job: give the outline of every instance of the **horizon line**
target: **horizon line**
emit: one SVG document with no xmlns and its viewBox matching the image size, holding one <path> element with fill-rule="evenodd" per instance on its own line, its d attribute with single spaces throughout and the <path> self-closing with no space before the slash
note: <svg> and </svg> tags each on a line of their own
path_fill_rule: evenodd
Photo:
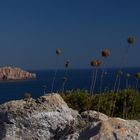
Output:
<svg viewBox="0 0 140 140">
<path fill-rule="evenodd" d="M 49 68 L 47 69 L 43 68 L 41 69 L 27 69 L 25 70 L 34 71 L 53 71 L 56 69 L 54 68 Z M 89 70 L 93 68 L 91 68 L 68 68 L 68 70 Z M 140 68 L 139 66 L 130 66 L 128 67 L 124 67 L 120 69 L 132 69 Z M 119 67 L 105 67 L 105 69 L 119 69 L 121 68 Z M 63 68 L 58 68 L 58 70 L 65 70 L 65 68 L 61 69 Z M 98 68 L 101 69 L 102 69 L 102 67 Z"/>
</svg>

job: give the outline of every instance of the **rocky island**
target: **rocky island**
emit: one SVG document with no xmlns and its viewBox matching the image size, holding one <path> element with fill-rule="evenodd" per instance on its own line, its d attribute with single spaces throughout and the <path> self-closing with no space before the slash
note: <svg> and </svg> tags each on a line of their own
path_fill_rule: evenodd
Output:
<svg viewBox="0 0 140 140">
<path fill-rule="evenodd" d="M 0 105 L 0 139 L 3 140 L 140 140 L 140 122 L 135 120 L 124 120 L 120 118 L 110 118 L 104 114 L 99 113 L 99 117 L 97 111 L 87 111 L 80 114 L 75 110 L 69 108 L 59 94 L 48 94 L 36 99 L 29 98 L 21 100 L 7 102 L 7 103 Z"/>
<path fill-rule="evenodd" d="M 6 80 L 20 80 L 31 79 L 35 79 L 36 78 L 36 74 L 28 72 L 19 68 L 15 67 L 3 67 L 1 68 L 0 69 L 0 79 L 1 81 Z"/>
</svg>

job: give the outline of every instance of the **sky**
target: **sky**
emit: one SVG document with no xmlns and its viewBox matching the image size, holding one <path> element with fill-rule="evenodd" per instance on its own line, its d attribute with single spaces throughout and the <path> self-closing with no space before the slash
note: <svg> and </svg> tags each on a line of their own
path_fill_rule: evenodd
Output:
<svg viewBox="0 0 140 140">
<path fill-rule="evenodd" d="M 90 68 L 90 61 L 93 59 L 99 59 L 106 62 L 106 67 L 119 67 L 126 49 L 128 46 L 127 41 L 127 37 L 131 35 L 136 37 L 136 42 L 133 46 L 129 46 L 129 50 L 126 58 L 125 67 L 140 67 L 140 54 L 139 56 L 140 48 L 140 0 L 58 0 L 4 0 L 0 2 L 0 66 L 15 66 L 20 67 L 26 69 L 33 69 L 31 70 L 40 69 L 53 69 L 57 67 L 63 68 L 64 63 L 67 59 L 71 61 L 70 68 Z M 111 52 L 111 56 L 105 60 L 101 57 L 101 52 L 104 48 L 108 48 Z M 55 52 L 56 48 L 61 48 L 62 52 L 61 56 L 56 56 Z"/>
</svg>

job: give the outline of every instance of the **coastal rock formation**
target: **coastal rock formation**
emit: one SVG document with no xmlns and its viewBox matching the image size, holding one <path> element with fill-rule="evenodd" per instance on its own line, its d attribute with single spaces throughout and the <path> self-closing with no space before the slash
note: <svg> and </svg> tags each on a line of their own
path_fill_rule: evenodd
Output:
<svg viewBox="0 0 140 140">
<path fill-rule="evenodd" d="M 32 79 L 36 78 L 36 74 L 32 73 L 30 73 L 19 68 L 15 67 L 4 67 L 0 68 L 0 80 L 21 80 L 28 79 Z"/>
<path fill-rule="evenodd" d="M 93 111 L 87 111 L 80 114 L 76 111 L 71 109 L 67 105 L 63 100 L 60 95 L 56 94 L 48 94 L 50 95 L 45 95 L 35 100 L 35 99 L 30 98 L 22 100 L 13 101 L 0 105 L 0 139 L 3 140 L 133 140 L 140 140 L 140 122 L 133 120 L 125 120 L 118 118 L 110 118 L 104 114 Z"/>
</svg>

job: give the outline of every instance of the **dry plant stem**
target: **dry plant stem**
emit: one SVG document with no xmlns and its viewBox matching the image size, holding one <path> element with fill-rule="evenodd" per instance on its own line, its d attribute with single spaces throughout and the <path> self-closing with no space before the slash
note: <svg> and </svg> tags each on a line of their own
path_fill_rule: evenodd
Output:
<svg viewBox="0 0 140 140">
<path fill-rule="evenodd" d="M 135 109 L 133 105 L 132 107 L 132 112 L 133 114 L 132 118 L 134 118 L 134 113 Z M 134 101 L 134 97 L 132 97 L 132 101 Z M 137 91 L 136 90 L 136 92 L 137 92 Z"/>
<path fill-rule="evenodd" d="M 118 82 L 117 93 L 119 92 L 120 88 L 121 76 L 122 75 L 119 75 Z"/>
<path fill-rule="evenodd" d="M 122 58 L 122 61 L 120 62 L 122 62 L 120 66 L 120 71 L 121 71 L 126 62 L 128 53 L 128 50 L 130 46 L 128 44 L 128 46 L 124 52 L 124 54 Z M 119 90 L 121 79 L 121 75 L 119 75 L 118 85 L 117 92 Z"/>
<path fill-rule="evenodd" d="M 126 90 L 128 87 L 128 79 L 126 79 Z"/>
<path fill-rule="evenodd" d="M 123 119 L 127 119 L 126 110 L 126 98 L 127 96 L 125 92 L 125 97 L 123 107 Z"/>
<path fill-rule="evenodd" d="M 94 91 L 96 83 L 98 71 L 98 70 L 97 66 L 95 70 L 95 75 L 93 85 L 92 92 L 92 96 L 94 93 Z"/>
<path fill-rule="evenodd" d="M 90 89 L 90 96 L 92 96 L 93 83 L 94 82 L 95 72 L 94 68 L 93 67 L 92 74 L 92 79 Z"/>
<path fill-rule="evenodd" d="M 55 81 L 57 73 L 58 70 L 56 68 L 55 72 L 52 83 L 51 93 L 53 93 Z"/>
<path fill-rule="evenodd" d="M 127 103 L 126 105 L 127 101 L 127 99 L 126 101 L 127 96 L 125 92 L 125 97 L 123 105 L 123 119 L 127 119 L 126 107 Z M 128 79 L 126 79 L 126 89 L 128 89 Z"/>
<path fill-rule="evenodd" d="M 64 93 L 64 92 L 66 81 L 64 80 L 62 84 L 62 93 Z M 65 76 L 63 77 L 67 77 L 68 68 L 65 68 Z"/>
<path fill-rule="evenodd" d="M 54 75 L 52 82 L 51 93 L 55 92 L 54 91 L 54 86 L 57 74 L 58 70 L 58 65 L 59 61 L 56 61 L 56 68 L 54 74 Z"/>
<path fill-rule="evenodd" d="M 117 73 L 116 77 L 113 90 L 113 95 L 116 91 L 116 88 L 119 76 L 118 75 Z"/>
<path fill-rule="evenodd" d="M 66 82 L 64 81 L 63 80 L 62 87 L 62 93 L 64 93 L 64 90 Z"/>
<path fill-rule="evenodd" d="M 105 62 L 102 69 L 101 77 L 100 88 L 100 94 L 104 94 L 102 92 L 102 87 L 104 75 L 105 67 Z M 98 107 L 98 116 L 99 118 L 99 114 L 100 108 L 101 98 L 99 96 Z"/>
<path fill-rule="evenodd" d="M 120 66 L 120 72 L 125 63 L 127 57 L 129 45 L 128 46 L 126 49 L 122 58 L 122 61 L 120 62 L 122 62 Z M 119 89 L 119 87 L 121 80 L 122 79 L 117 79 L 121 76 L 117 75 L 116 78 L 114 86 L 113 95 L 116 91 L 117 81 L 118 83 L 119 81 L 118 85 L 118 87 Z M 114 101 L 112 108 L 113 107 L 112 111 L 111 115 L 112 114 L 111 116 L 113 117 L 115 108 L 116 100 L 116 95 Z M 117 88 L 117 92 L 118 90 Z"/>
<path fill-rule="evenodd" d="M 119 71 L 121 71 L 123 66 L 124 66 L 127 56 L 128 52 L 129 45 L 124 52 L 124 54 L 121 61 L 122 63 L 120 65 Z M 115 93 L 116 89 L 117 83 L 119 80 L 118 79 L 119 77 L 117 73 L 114 85 L 114 88 L 113 93 Z M 121 82 L 121 81 L 120 80 L 120 82 Z"/>
<path fill-rule="evenodd" d="M 117 93 L 115 93 L 115 98 L 112 106 L 112 110 L 111 117 L 113 117 L 114 116 L 115 106 L 117 98 Z"/>
<path fill-rule="evenodd" d="M 112 109 L 114 108 L 113 105 L 114 107 L 113 103 L 114 105 L 113 98 L 114 94 L 116 90 L 116 88 L 117 82 L 119 77 L 117 73 L 116 77 L 113 90 L 112 94 L 112 98 L 110 106 L 110 111 L 109 116 L 112 116 Z"/>
<path fill-rule="evenodd" d="M 116 92 L 115 93 L 115 98 L 113 104 L 112 115 L 111 115 L 113 118 L 115 107 L 115 106 L 117 98 L 117 93 L 119 93 L 120 82 L 121 80 L 121 75 L 118 75 L 118 87 Z"/>
<path fill-rule="evenodd" d="M 102 89 L 104 76 L 105 68 L 105 61 L 102 69 L 101 77 L 100 86 L 100 93 L 102 93 Z"/>
<path fill-rule="evenodd" d="M 98 116 L 97 116 L 99 120 L 100 115 L 99 117 L 100 105 L 101 101 L 101 97 L 99 95 L 98 107 Z"/>
<path fill-rule="evenodd" d="M 135 86 L 136 90 L 135 88 L 136 92 L 138 89 L 138 78 L 136 78 L 136 88 Z"/>
<path fill-rule="evenodd" d="M 91 94 L 90 96 L 89 94 L 88 98 L 89 105 L 90 103 L 91 101 Z M 89 106 L 88 104 L 87 111 L 91 110 L 90 109 L 90 105 Z M 90 116 L 88 116 L 88 121 L 90 121 Z"/>
</svg>

